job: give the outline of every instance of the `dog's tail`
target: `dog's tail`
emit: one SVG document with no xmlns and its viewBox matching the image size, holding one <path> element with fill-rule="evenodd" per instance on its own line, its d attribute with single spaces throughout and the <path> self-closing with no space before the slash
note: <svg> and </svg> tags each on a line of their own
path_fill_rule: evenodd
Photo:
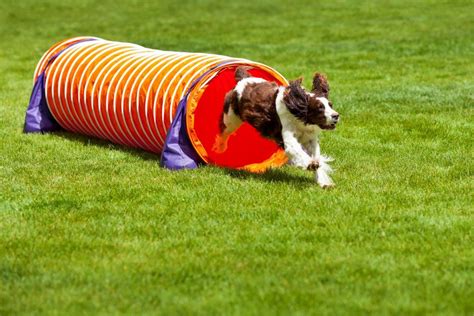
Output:
<svg viewBox="0 0 474 316">
<path fill-rule="evenodd" d="M 253 68 L 249 66 L 240 66 L 236 68 L 235 73 L 235 77 L 234 75 L 236 82 L 242 81 L 241 80 L 246 78 L 251 77 L 251 74 L 247 71 Z"/>
</svg>

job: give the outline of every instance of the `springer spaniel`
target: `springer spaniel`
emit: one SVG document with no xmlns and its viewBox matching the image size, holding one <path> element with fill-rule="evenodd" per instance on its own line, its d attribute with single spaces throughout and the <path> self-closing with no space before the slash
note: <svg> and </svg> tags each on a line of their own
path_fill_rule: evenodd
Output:
<svg viewBox="0 0 474 316">
<path fill-rule="evenodd" d="M 319 73 L 314 74 L 312 91 L 308 92 L 301 86 L 302 78 L 290 82 L 289 87 L 279 86 L 273 82 L 269 82 L 261 78 L 252 77 L 248 71 L 251 67 L 241 66 L 235 70 L 235 78 L 237 83 L 234 89 L 228 92 L 225 97 L 223 114 L 220 123 L 221 134 L 217 136 L 213 150 L 217 152 L 224 152 L 227 147 L 228 138 L 243 122 L 247 122 L 252 126 L 264 137 L 274 140 L 283 148 L 292 164 L 304 169 L 315 171 L 317 183 L 324 188 L 333 186 L 334 184 L 329 176 L 332 170 L 328 163 L 333 160 L 320 154 L 319 133 L 323 130 L 331 130 L 335 128 L 340 115 L 332 109 L 332 103 L 328 100 L 329 86 L 325 76 Z"/>
</svg>

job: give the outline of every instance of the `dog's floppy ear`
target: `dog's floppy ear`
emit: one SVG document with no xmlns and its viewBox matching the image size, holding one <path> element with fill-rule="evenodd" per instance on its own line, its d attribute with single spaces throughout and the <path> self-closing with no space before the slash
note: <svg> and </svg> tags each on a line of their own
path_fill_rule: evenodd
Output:
<svg viewBox="0 0 474 316">
<path fill-rule="evenodd" d="M 303 79 L 304 78 L 300 77 L 294 80 L 290 80 L 289 84 L 287 89 L 285 89 L 285 95 L 287 96 L 291 95 L 292 98 L 295 98 L 300 99 L 304 97 L 302 96 L 306 97 L 306 95 L 302 86 Z"/>
<path fill-rule="evenodd" d="M 296 117 L 305 122 L 307 114 L 308 95 L 301 85 L 303 78 L 299 78 L 289 82 L 289 86 L 285 90 L 283 99 L 289 111 Z"/>
<path fill-rule="evenodd" d="M 234 76 L 235 77 L 235 81 L 238 82 L 243 79 L 250 77 L 251 77 L 251 74 L 247 71 L 253 68 L 249 66 L 240 66 L 236 68 Z"/>
<path fill-rule="evenodd" d="M 294 80 L 290 80 L 289 85 L 291 87 L 295 88 L 299 86 L 300 88 L 301 86 L 303 81 L 303 77 L 300 77 Z"/>
<path fill-rule="evenodd" d="M 316 96 L 328 98 L 329 93 L 330 89 L 325 75 L 320 73 L 315 73 L 313 78 L 313 82 L 312 91 Z"/>
<path fill-rule="evenodd" d="M 289 90 L 287 89 L 288 92 L 291 92 L 299 94 L 304 91 L 303 86 L 302 88 L 303 77 L 300 77 L 294 80 L 290 80 L 289 85 L 288 87 L 290 88 Z"/>
</svg>

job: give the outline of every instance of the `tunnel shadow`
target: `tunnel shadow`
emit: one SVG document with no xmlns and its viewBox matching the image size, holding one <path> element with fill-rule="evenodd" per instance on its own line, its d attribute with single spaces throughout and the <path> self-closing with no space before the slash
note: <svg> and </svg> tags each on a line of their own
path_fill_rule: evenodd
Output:
<svg viewBox="0 0 474 316">
<path fill-rule="evenodd" d="M 69 141 L 82 144 L 84 146 L 91 146 L 109 150 L 111 149 L 115 150 L 119 150 L 128 154 L 142 159 L 146 161 L 156 161 L 158 164 L 160 160 L 160 155 L 155 153 L 149 152 L 142 149 L 130 147 L 118 144 L 112 142 L 107 140 L 103 140 L 95 137 L 84 135 L 72 133 L 65 131 L 58 131 L 53 133 L 54 135 L 66 140 Z"/>
<path fill-rule="evenodd" d="M 313 177 L 308 176 L 301 174 L 292 174 L 286 170 L 278 169 L 270 169 L 262 173 L 254 173 L 243 170 L 230 169 L 216 166 L 210 166 L 212 169 L 221 170 L 227 175 L 233 178 L 241 180 L 253 180 L 274 183 L 285 183 L 300 187 L 308 187 L 316 185 Z M 155 161 L 158 168 L 161 156 L 159 154 L 148 152 L 142 149 L 130 147 L 114 143 L 94 137 L 62 131 L 55 131 L 54 135 L 71 142 L 79 143 L 85 146 L 91 146 L 109 150 L 119 150 L 133 156 L 137 157 L 146 161 Z"/>
</svg>

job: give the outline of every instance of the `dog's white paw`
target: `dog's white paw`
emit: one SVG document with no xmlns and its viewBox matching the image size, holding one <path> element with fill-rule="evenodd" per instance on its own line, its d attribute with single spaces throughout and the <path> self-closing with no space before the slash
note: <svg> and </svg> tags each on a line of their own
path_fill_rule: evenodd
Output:
<svg viewBox="0 0 474 316">
<path fill-rule="evenodd" d="M 334 182 L 332 180 L 329 175 L 329 174 L 333 172 L 333 170 L 329 164 L 327 163 L 333 160 L 329 157 L 323 156 L 321 156 L 319 160 L 319 168 L 316 170 L 315 175 L 316 181 L 320 186 L 321 188 L 328 189 L 335 186 Z"/>
<path fill-rule="evenodd" d="M 316 181 L 320 186 L 322 188 L 329 188 L 335 186 L 334 182 L 332 180 L 326 172 L 324 172 L 320 167 L 316 172 Z"/>
<path fill-rule="evenodd" d="M 293 158 L 289 158 L 289 160 L 288 164 L 294 166 L 303 170 L 315 170 L 318 168 L 315 168 L 318 163 L 317 162 L 317 161 L 309 159 L 305 159 L 302 157 L 291 157 Z M 290 157 L 288 153 L 287 152 L 287 156 Z"/>
<path fill-rule="evenodd" d="M 323 189 L 330 189 L 336 186 L 335 185 L 334 183 L 331 184 L 320 184 L 320 187 Z"/>
</svg>

